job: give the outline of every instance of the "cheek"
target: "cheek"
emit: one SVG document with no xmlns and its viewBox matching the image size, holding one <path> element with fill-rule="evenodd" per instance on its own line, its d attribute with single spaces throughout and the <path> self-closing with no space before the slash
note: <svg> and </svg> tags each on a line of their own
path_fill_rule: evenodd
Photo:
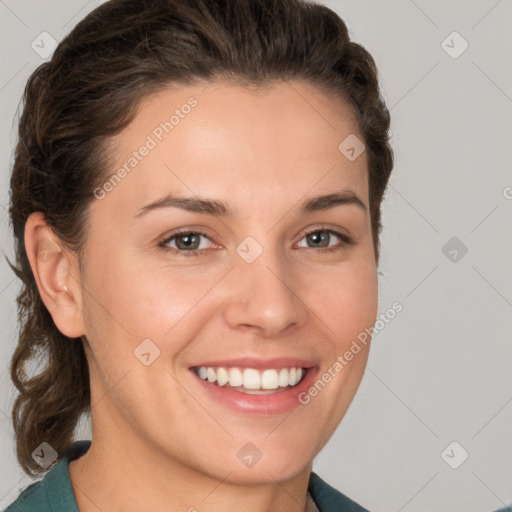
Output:
<svg viewBox="0 0 512 512">
<path fill-rule="evenodd" d="M 89 291 L 85 295 L 86 302 L 85 307 L 88 311 L 89 324 L 94 323 L 94 328 L 97 332 L 134 342 L 138 339 L 150 338 L 161 339 L 182 319 L 188 315 L 218 279 L 213 272 L 205 273 L 199 271 L 195 268 L 175 267 L 149 264 L 138 257 L 130 257 L 129 250 L 119 251 L 96 250 L 90 259 L 102 263 L 89 271 L 84 287 Z M 116 244 L 110 243 L 110 248 Z"/>
<path fill-rule="evenodd" d="M 138 332 L 145 335 L 153 334 L 157 338 L 168 344 L 172 337 L 175 348 L 180 348 L 175 344 L 185 333 L 188 338 L 193 335 L 195 325 L 199 331 L 203 321 L 213 307 L 212 302 L 216 286 L 226 270 L 209 268 L 201 268 L 197 267 L 183 268 L 160 268 L 149 271 L 141 272 L 133 278 L 131 287 L 134 293 L 138 294 L 131 317 L 131 323 Z"/>
<path fill-rule="evenodd" d="M 134 355 L 145 347 L 143 353 L 147 352 L 146 348 L 158 355 L 151 367 L 165 366 L 174 371 L 180 362 L 179 355 L 201 332 L 219 306 L 217 302 L 212 301 L 216 285 L 227 270 L 223 269 L 211 270 L 202 270 L 198 267 L 183 268 L 169 267 L 151 267 L 141 265 L 136 269 L 128 264 L 122 268 L 120 264 L 115 274 L 110 274 L 108 284 L 96 281 L 95 287 L 103 286 L 102 305 L 91 304 L 93 311 L 90 316 L 94 320 L 96 333 L 94 350 L 103 361 L 101 366 L 108 367 L 108 360 L 112 361 L 119 372 L 118 378 L 122 376 L 121 372 L 134 366 L 139 370 L 140 363 Z"/>
<path fill-rule="evenodd" d="M 375 267 L 358 264 L 342 266 L 336 271 L 323 276 L 321 282 L 323 287 L 319 287 L 320 282 L 317 278 L 314 288 L 311 282 L 308 286 L 317 291 L 310 295 L 311 303 L 317 305 L 312 308 L 318 316 L 330 329 L 330 334 L 336 339 L 336 343 L 343 346 L 355 339 L 364 329 L 374 325 L 377 313 L 378 305 L 377 277 Z"/>
</svg>

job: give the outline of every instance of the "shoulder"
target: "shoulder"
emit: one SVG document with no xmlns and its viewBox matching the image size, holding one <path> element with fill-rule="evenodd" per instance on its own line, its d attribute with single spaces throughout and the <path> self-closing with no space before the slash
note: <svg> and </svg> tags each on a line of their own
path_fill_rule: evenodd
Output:
<svg viewBox="0 0 512 512">
<path fill-rule="evenodd" d="M 369 512 L 369 511 L 340 492 L 328 484 L 315 473 L 311 471 L 308 489 L 312 497 L 320 512 Z"/>
<path fill-rule="evenodd" d="M 26 488 L 22 492 L 14 502 L 10 504 L 4 512 L 45 512 L 51 510 L 41 479 L 40 481 L 31 484 Z"/>
<path fill-rule="evenodd" d="M 71 512 L 78 511 L 69 475 L 69 461 L 79 457 L 85 453 L 89 447 L 91 442 L 86 440 L 73 442 L 59 462 L 51 469 L 46 474 L 42 479 L 31 484 L 23 490 L 16 500 L 7 507 L 4 512 Z"/>
</svg>

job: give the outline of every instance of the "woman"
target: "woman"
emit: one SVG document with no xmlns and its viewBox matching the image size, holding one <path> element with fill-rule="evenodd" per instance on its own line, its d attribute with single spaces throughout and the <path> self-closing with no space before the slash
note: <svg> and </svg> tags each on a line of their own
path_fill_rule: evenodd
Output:
<svg viewBox="0 0 512 512">
<path fill-rule="evenodd" d="M 60 43 L 51 60 L 34 71 L 27 84 L 12 177 L 10 214 L 16 242 L 16 265 L 11 265 L 24 284 L 18 299 L 21 324 L 18 345 L 12 360 L 12 378 L 19 392 L 13 412 L 19 463 L 30 476 L 47 472 L 42 480 L 28 487 L 7 511 L 187 510 L 314 511 L 366 510 L 312 473 L 312 463 L 346 413 L 364 373 L 370 341 L 367 335 L 376 319 L 380 207 L 394 159 L 388 142 L 389 114 L 380 94 L 374 60 L 362 47 L 350 41 L 344 21 L 326 7 L 296 0 L 152 1 L 109 0 L 91 13 Z M 73 441 L 78 419 L 90 411 L 93 441 Z M 23 369 L 42 355 L 42 368 L 30 375 Z"/>
</svg>

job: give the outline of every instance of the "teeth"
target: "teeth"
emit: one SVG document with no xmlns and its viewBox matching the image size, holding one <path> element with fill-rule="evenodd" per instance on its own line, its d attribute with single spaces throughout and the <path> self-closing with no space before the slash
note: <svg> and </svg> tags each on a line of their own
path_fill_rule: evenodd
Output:
<svg viewBox="0 0 512 512">
<path fill-rule="evenodd" d="M 230 368 L 228 373 L 229 377 L 229 385 L 233 387 L 239 387 L 243 385 L 243 379 L 242 372 L 237 368 Z"/>
<path fill-rule="evenodd" d="M 289 382 L 289 374 L 288 369 L 284 368 L 280 370 L 278 380 L 278 385 L 281 387 L 287 386 Z"/>
<path fill-rule="evenodd" d="M 216 368 L 208 367 L 199 367 L 196 372 L 201 379 L 223 386 L 227 384 L 231 387 L 236 388 L 242 387 L 247 390 L 273 390 L 297 385 L 302 379 L 305 373 L 304 369 L 295 367 L 278 369 L 268 369 L 261 371 L 250 368 L 246 368 L 242 370 L 238 368 L 231 368 L 227 369 L 223 367 Z"/>
<path fill-rule="evenodd" d="M 228 373 L 225 368 L 219 368 L 217 371 L 217 381 L 219 386 L 223 386 L 229 381 L 229 377 Z"/>
<path fill-rule="evenodd" d="M 257 370 L 253 369 L 245 369 L 243 373 L 243 387 L 247 389 L 258 390 L 256 389 L 261 389 L 261 378 L 260 374 Z"/>
<path fill-rule="evenodd" d="M 276 370 L 270 369 L 271 370 L 266 370 L 262 372 L 261 379 L 261 389 L 276 389 L 279 387 L 278 382 L 278 374 Z"/>
<path fill-rule="evenodd" d="M 209 367 L 208 369 L 207 367 L 207 380 L 212 383 L 216 381 L 217 380 L 217 376 L 215 371 L 214 369 Z"/>
</svg>

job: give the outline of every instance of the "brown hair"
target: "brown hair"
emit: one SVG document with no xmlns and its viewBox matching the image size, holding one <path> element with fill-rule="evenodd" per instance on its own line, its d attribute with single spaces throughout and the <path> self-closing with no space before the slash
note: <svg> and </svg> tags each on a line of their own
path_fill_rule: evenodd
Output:
<svg viewBox="0 0 512 512">
<path fill-rule="evenodd" d="M 10 214 L 15 240 L 16 266 L 9 264 L 23 284 L 17 299 L 19 338 L 11 363 L 11 377 L 19 393 L 12 409 L 18 461 L 27 474 L 34 475 L 46 471 L 30 456 L 40 443 L 48 442 L 61 456 L 73 440 L 74 430 L 82 414 L 90 411 L 89 373 L 82 338 L 70 339 L 57 329 L 39 294 L 23 243 L 25 223 L 32 212 L 41 211 L 59 239 L 83 260 L 87 233 L 88 205 L 94 199 L 93 190 L 103 182 L 107 171 L 107 141 L 131 122 L 141 98 L 170 84 L 190 84 L 195 81 L 225 78 L 239 84 L 263 86 L 278 80 L 296 79 L 308 82 L 324 92 L 340 95 L 352 105 L 367 150 L 372 231 L 377 261 L 380 225 L 380 206 L 394 162 L 388 136 L 390 117 L 379 90 L 376 66 L 371 56 L 362 46 L 350 41 L 346 25 L 333 11 L 322 5 L 295 0 L 109 0 L 87 15 L 58 46 L 51 60 L 39 66 L 30 77 L 25 88 L 11 180 Z M 42 362 L 42 370 L 32 376 L 27 373 L 26 364 Z"/>
</svg>

